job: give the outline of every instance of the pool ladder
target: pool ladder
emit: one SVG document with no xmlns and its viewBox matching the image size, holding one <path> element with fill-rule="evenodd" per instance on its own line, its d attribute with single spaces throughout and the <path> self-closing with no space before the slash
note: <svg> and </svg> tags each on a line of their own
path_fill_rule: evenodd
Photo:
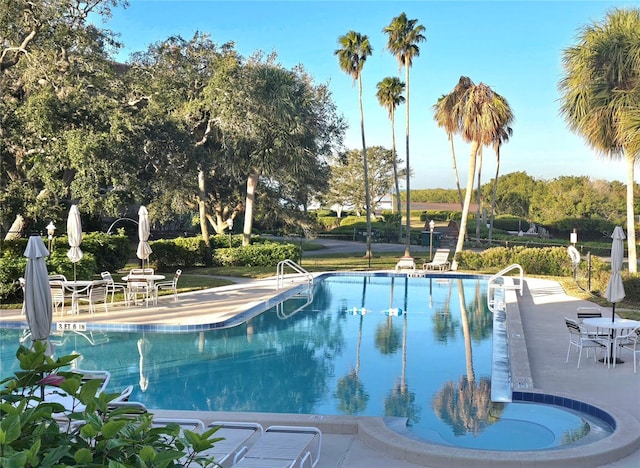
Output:
<svg viewBox="0 0 640 468">
<path fill-rule="evenodd" d="M 505 310 L 506 307 L 504 293 L 505 290 L 518 290 L 521 297 L 523 293 L 523 269 L 521 265 L 517 264 L 511 264 L 494 275 L 488 280 L 487 301 L 489 310 L 494 313 L 498 310 Z M 511 277 L 514 282 L 505 282 L 505 274 L 514 270 L 519 270 L 519 276 L 515 278 Z"/>
<path fill-rule="evenodd" d="M 276 281 L 277 279 L 277 289 L 281 289 L 284 285 L 284 270 L 286 266 L 287 266 L 296 271 L 300 275 L 304 277 L 307 281 L 308 288 L 313 285 L 313 275 L 299 265 L 295 262 L 289 259 L 285 259 L 277 264 Z"/>
</svg>

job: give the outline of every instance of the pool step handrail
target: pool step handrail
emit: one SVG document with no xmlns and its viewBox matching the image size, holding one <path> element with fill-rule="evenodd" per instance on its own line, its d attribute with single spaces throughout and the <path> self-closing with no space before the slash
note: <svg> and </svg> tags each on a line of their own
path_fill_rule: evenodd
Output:
<svg viewBox="0 0 640 468">
<path fill-rule="evenodd" d="M 277 289 L 281 289 L 284 285 L 284 270 L 286 266 L 287 266 L 306 278 L 309 288 L 313 283 L 313 275 L 299 265 L 295 262 L 289 259 L 285 259 L 277 264 L 276 281 L 277 279 Z"/>
<path fill-rule="evenodd" d="M 491 311 L 495 313 L 497 309 L 504 310 L 504 290 L 518 290 L 521 296 L 523 295 L 524 275 L 522 266 L 516 263 L 504 268 L 489 278 L 488 282 L 487 299 L 488 306 Z M 519 276 L 515 278 L 512 283 L 505 282 L 504 277 L 513 270 L 519 270 Z"/>
</svg>

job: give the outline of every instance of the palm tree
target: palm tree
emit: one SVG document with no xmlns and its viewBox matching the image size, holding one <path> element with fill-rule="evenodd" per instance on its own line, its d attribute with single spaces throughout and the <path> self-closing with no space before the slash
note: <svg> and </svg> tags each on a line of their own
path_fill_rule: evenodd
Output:
<svg viewBox="0 0 640 468">
<path fill-rule="evenodd" d="M 463 199 L 462 190 L 460 184 L 454 145 L 453 136 L 459 132 L 459 122 L 453 111 L 455 106 L 459 101 L 469 87 L 474 85 L 473 81 L 469 78 L 465 76 L 461 76 L 458 83 L 450 93 L 442 96 L 433 107 L 434 113 L 434 117 L 439 127 L 444 128 L 450 141 L 453 163 L 454 174 L 458 192 L 459 200 L 461 208 L 463 207 Z"/>
<path fill-rule="evenodd" d="M 405 84 L 396 77 L 387 77 L 377 84 L 377 91 L 376 96 L 381 106 L 387 109 L 391 123 L 392 133 L 392 146 L 393 168 L 394 179 L 396 196 L 397 210 L 399 214 L 399 221 L 398 242 L 402 241 L 402 227 L 401 204 L 397 164 L 397 158 L 395 136 L 395 108 L 406 100 L 402 94 L 405 88 Z"/>
<path fill-rule="evenodd" d="M 513 114 L 505 98 L 495 92 L 487 85 L 481 83 L 469 87 L 455 106 L 452 112 L 459 124 L 459 132 L 464 140 L 471 143 L 471 149 L 466 190 L 458 239 L 456 246 L 456 254 L 463 250 L 465 236 L 467 228 L 467 223 L 476 169 L 478 154 L 482 146 L 492 144 L 513 119 Z M 452 265 L 452 270 L 457 269 L 457 262 L 455 256 Z"/>
<path fill-rule="evenodd" d="M 605 157 L 612 159 L 622 158 L 626 161 L 627 189 L 627 232 L 629 273 L 637 273 L 636 237 L 634 219 L 634 165 L 640 153 L 637 130 L 634 137 L 632 121 L 638 122 L 638 111 L 640 103 L 640 10 L 636 8 L 609 10 L 604 21 L 592 23 L 582 28 L 577 38 L 577 44 L 564 50 L 563 55 L 564 75 L 559 84 L 562 97 L 561 111 L 571 130 L 582 135 L 589 145 Z"/>
<path fill-rule="evenodd" d="M 364 117 L 362 97 L 362 78 L 361 74 L 367 57 L 371 55 L 373 50 L 367 36 L 354 31 L 349 31 L 348 33 L 338 38 L 338 43 L 342 47 L 334 52 L 338 57 L 340 68 L 354 80 L 358 82 L 359 106 L 360 112 L 361 130 L 363 153 L 364 179 L 366 203 L 367 233 L 367 245 L 365 258 L 372 258 L 371 245 L 371 209 L 369 187 L 367 155 L 366 148 L 364 124 Z"/>
<path fill-rule="evenodd" d="M 406 138 L 406 191 L 407 195 L 406 218 L 406 244 L 404 256 L 410 258 L 410 224 L 411 220 L 410 211 L 410 183 L 409 124 L 409 101 L 410 89 L 409 70 L 412 65 L 413 58 L 419 56 L 420 51 L 417 44 L 426 40 L 426 38 L 422 33 L 427 29 L 421 25 L 417 25 L 417 19 L 413 19 L 409 20 L 404 12 L 392 20 L 389 26 L 384 28 L 383 32 L 388 34 L 388 38 L 387 49 L 396 56 L 400 67 L 405 66 L 406 100 L 406 130 L 405 134 Z"/>
</svg>

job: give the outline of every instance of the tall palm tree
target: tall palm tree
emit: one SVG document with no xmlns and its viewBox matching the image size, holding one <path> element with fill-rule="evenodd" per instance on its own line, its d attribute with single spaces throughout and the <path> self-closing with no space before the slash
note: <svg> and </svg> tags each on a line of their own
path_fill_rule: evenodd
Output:
<svg viewBox="0 0 640 468">
<path fill-rule="evenodd" d="M 495 92 L 487 85 L 481 83 L 468 88 L 454 108 L 453 113 L 459 123 L 459 132 L 464 140 L 471 143 L 471 147 L 467 183 L 458 239 L 455 252 L 461 252 L 463 248 L 472 193 L 478 155 L 482 146 L 492 144 L 503 130 L 513 119 L 513 114 L 505 98 Z M 457 269 L 457 262 L 455 256 L 452 265 L 453 270 Z"/>
<path fill-rule="evenodd" d="M 637 120 L 640 102 L 640 9 L 635 8 L 609 10 L 604 21 L 592 23 L 582 28 L 577 37 L 577 44 L 563 51 L 564 75 L 559 84 L 562 97 L 561 112 L 572 131 L 582 135 L 589 145 L 605 157 L 612 159 L 624 159 L 626 163 L 627 207 L 627 232 L 629 273 L 637 273 L 636 237 L 634 219 L 634 166 L 640 153 L 639 145 L 633 145 L 633 129 L 629 124 L 635 114 Z"/>
<path fill-rule="evenodd" d="M 341 47 L 333 53 L 338 56 L 340 68 L 351 77 L 358 85 L 359 104 L 363 153 L 364 179 L 366 203 L 367 233 L 367 244 L 365 258 L 372 258 L 371 245 L 371 211 L 366 144 L 365 140 L 364 117 L 362 95 L 362 71 L 367 57 L 371 55 L 373 50 L 369 40 L 368 36 L 362 34 L 354 31 L 349 31 L 348 33 L 338 38 L 338 42 Z"/>
<path fill-rule="evenodd" d="M 454 115 L 454 108 L 469 87 L 474 85 L 473 81 L 469 78 L 465 76 L 461 76 L 458 83 L 450 93 L 442 96 L 433 107 L 434 113 L 434 117 L 439 127 L 444 128 L 450 143 L 452 155 L 454 175 L 457 187 L 460 205 L 462 210 L 463 204 L 463 197 L 457 167 L 453 136 L 459 132 L 459 125 L 458 116 Z"/>
<path fill-rule="evenodd" d="M 409 118 L 410 114 L 409 109 L 410 97 L 410 77 L 409 70 L 412 65 L 413 58 L 419 56 L 420 49 L 417 44 L 426 40 L 426 37 L 422 34 L 427 29 L 423 26 L 417 24 L 417 19 L 413 19 L 409 20 L 404 12 L 394 18 L 388 26 L 382 30 L 388 35 L 387 49 L 396 56 L 400 68 L 405 66 L 406 100 L 406 129 L 405 133 L 406 139 L 406 189 L 407 195 L 406 218 L 406 244 L 404 256 L 410 258 L 410 224 L 411 220 L 410 211 L 411 200 L 410 193 L 410 154 L 409 150 L 410 146 L 409 131 L 410 127 Z"/>
<path fill-rule="evenodd" d="M 392 145 L 393 171 L 395 187 L 397 212 L 400 214 L 399 218 L 398 243 L 402 240 L 402 214 L 397 163 L 397 158 L 395 136 L 395 110 L 398 105 L 406 101 L 402 94 L 405 88 L 405 84 L 396 77 L 387 77 L 377 84 L 377 91 L 376 96 L 381 106 L 385 108 L 388 112 L 391 123 L 392 135 Z"/>
</svg>

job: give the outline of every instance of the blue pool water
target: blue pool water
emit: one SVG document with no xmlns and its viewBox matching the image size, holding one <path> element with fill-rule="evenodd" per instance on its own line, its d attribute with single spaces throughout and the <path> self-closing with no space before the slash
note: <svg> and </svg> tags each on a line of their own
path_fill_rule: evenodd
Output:
<svg viewBox="0 0 640 468">
<path fill-rule="evenodd" d="M 112 377 L 110 387 L 115 392 L 128 385 L 135 385 L 131 399 L 159 409 L 405 417 L 414 437 L 441 444 L 492 450 L 540 450 L 569 444 L 592 432 L 593 422 L 574 412 L 549 405 L 522 403 L 490 403 L 492 316 L 486 306 L 486 281 L 482 278 L 409 278 L 402 276 L 332 275 L 314 285 L 312 294 L 294 297 L 238 326 L 199 333 L 67 333 L 53 338 L 58 356 L 79 352 L 78 368 L 110 370 Z M 5 377 L 16 370 L 15 352 L 21 330 L 0 330 L 1 359 L 0 376 Z"/>
</svg>

